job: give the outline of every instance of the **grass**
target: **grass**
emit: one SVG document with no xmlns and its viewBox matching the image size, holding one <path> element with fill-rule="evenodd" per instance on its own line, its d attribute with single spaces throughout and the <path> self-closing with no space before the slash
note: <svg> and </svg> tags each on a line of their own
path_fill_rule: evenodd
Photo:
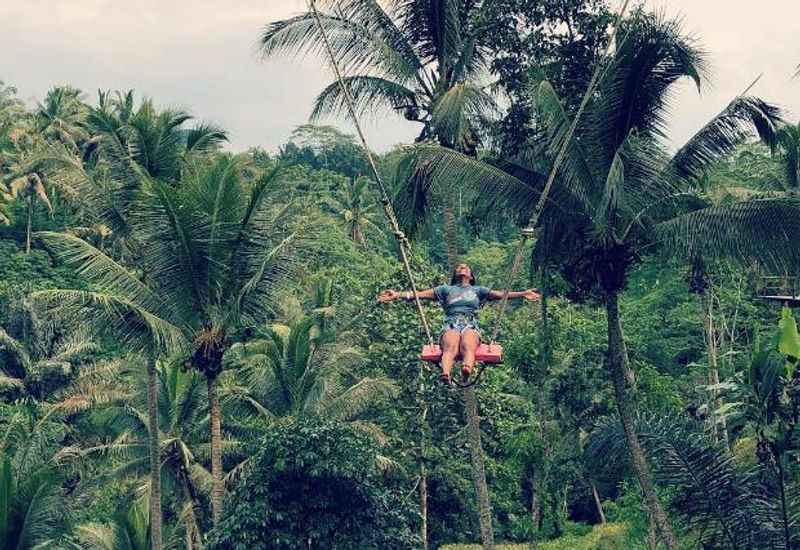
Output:
<svg viewBox="0 0 800 550">
<path fill-rule="evenodd" d="M 595 526 L 591 532 L 583 536 L 568 535 L 551 541 L 543 542 L 538 545 L 538 550 L 626 550 L 625 525 L 620 523 L 607 523 L 609 524 Z M 482 546 L 478 544 L 460 545 L 462 544 L 441 546 L 438 550 L 481 550 Z M 528 543 L 520 544 L 499 544 L 495 546 L 496 550 L 528 550 Z"/>
</svg>

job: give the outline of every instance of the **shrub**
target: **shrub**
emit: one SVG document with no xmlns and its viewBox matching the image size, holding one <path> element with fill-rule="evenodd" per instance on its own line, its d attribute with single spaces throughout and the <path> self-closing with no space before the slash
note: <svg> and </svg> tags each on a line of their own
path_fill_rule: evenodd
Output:
<svg viewBox="0 0 800 550">
<path fill-rule="evenodd" d="M 260 442 L 258 451 L 231 495 L 221 525 L 210 534 L 209 549 L 244 550 L 292 550 L 309 547 L 335 550 L 392 548 L 400 550 L 419 547 L 418 541 L 411 531 L 411 511 L 401 497 L 384 483 L 377 468 L 377 454 L 374 442 L 365 434 L 350 426 L 324 421 L 310 421 L 306 419 L 301 423 L 294 422 L 273 427 Z"/>
</svg>

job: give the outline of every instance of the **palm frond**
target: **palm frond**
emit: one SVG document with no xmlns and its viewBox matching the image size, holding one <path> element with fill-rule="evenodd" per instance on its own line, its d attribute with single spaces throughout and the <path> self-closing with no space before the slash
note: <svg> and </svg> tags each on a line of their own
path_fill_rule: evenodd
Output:
<svg viewBox="0 0 800 550">
<path fill-rule="evenodd" d="M 698 47 L 694 40 L 682 31 L 681 19 L 668 19 L 663 15 L 640 12 L 625 22 L 621 31 L 622 38 L 617 46 L 614 59 L 598 86 L 602 91 L 601 98 L 592 109 L 592 122 L 602 129 L 598 138 L 597 146 L 605 148 L 605 157 L 609 163 L 612 156 L 633 129 L 656 138 L 665 136 L 667 110 L 673 85 L 682 78 L 690 78 L 699 87 L 707 71 L 704 52 Z"/>
<path fill-rule="evenodd" d="M 669 252 L 687 258 L 721 258 L 726 257 L 745 262 L 757 261 L 770 268 L 795 272 L 800 268 L 800 250 L 797 246 L 800 238 L 800 198 L 792 197 L 772 198 L 750 200 L 728 206 L 710 207 L 677 217 L 656 226 L 656 236 Z"/>
<path fill-rule="evenodd" d="M 697 181 L 711 165 L 728 155 L 747 138 L 757 134 L 768 146 L 774 146 L 776 142 L 777 126 L 781 121 L 780 108 L 754 97 L 737 97 L 720 113 L 695 134 L 674 156 L 669 167 L 674 175 L 689 182 Z"/>
<path fill-rule="evenodd" d="M 399 83 L 379 76 L 359 75 L 343 77 L 343 84 L 349 92 L 352 99 L 356 113 L 362 117 L 366 114 L 373 114 L 377 116 L 384 109 L 391 111 L 398 111 L 403 109 L 416 107 L 416 97 L 414 91 Z M 316 99 L 310 116 L 310 120 L 317 120 L 327 115 L 333 115 L 347 113 L 347 104 L 346 97 L 339 82 L 335 81 L 324 89 Z"/>
<path fill-rule="evenodd" d="M 325 396 L 319 406 L 321 412 L 324 416 L 344 420 L 352 420 L 369 407 L 376 404 L 379 400 L 397 396 L 398 388 L 389 378 L 364 378 L 337 395 L 333 396 Z"/>
<path fill-rule="evenodd" d="M 388 43 L 385 38 L 343 15 L 337 13 L 333 15 L 320 14 L 320 20 L 341 70 L 347 74 L 367 74 L 376 71 L 402 84 L 411 83 L 416 77 L 416 73 L 419 68 L 419 61 L 410 48 L 397 49 L 390 38 Z M 312 14 L 307 13 L 289 19 L 272 23 L 265 27 L 258 42 L 259 53 L 265 58 L 280 54 L 327 56 L 322 36 Z"/>
<path fill-rule="evenodd" d="M 162 299 L 127 268 L 90 244 L 76 236 L 65 233 L 45 232 L 38 232 L 34 235 L 55 255 L 64 262 L 78 268 L 78 273 L 87 279 L 102 293 L 112 294 L 154 314 L 163 313 L 165 308 Z"/>
<path fill-rule="evenodd" d="M 107 293 L 76 290 L 44 290 L 31 293 L 31 298 L 52 311 L 74 316 L 89 310 L 95 313 L 92 320 L 99 332 L 111 330 L 133 349 L 152 349 L 151 345 L 163 350 L 180 350 L 186 343 L 183 333 L 179 327 L 143 308 L 138 304 L 116 295 Z"/>
<path fill-rule="evenodd" d="M 532 209 L 538 196 L 538 189 L 530 183 L 517 178 L 496 167 L 450 149 L 435 145 L 415 145 L 407 148 L 404 152 L 404 161 L 399 168 L 398 181 L 404 182 L 395 199 L 395 207 L 403 225 L 409 232 L 414 230 L 416 223 L 435 212 L 430 206 L 442 203 L 442 198 L 453 191 L 454 186 L 464 189 L 477 197 L 491 197 L 494 202 L 506 205 L 515 213 L 528 209 Z"/>
<path fill-rule="evenodd" d="M 0 351 L 4 351 L 15 357 L 19 364 L 25 372 L 28 372 L 32 366 L 32 361 L 28 352 L 23 344 L 11 336 L 0 326 Z"/>
<path fill-rule="evenodd" d="M 187 153 L 204 152 L 215 151 L 219 146 L 228 141 L 227 133 L 221 127 L 206 123 L 202 123 L 186 131 L 185 135 L 186 147 Z"/>
<path fill-rule="evenodd" d="M 486 120 L 495 116 L 498 112 L 498 107 L 493 97 L 480 87 L 467 83 L 459 83 L 454 85 L 438 97 L 433 107 L 431 115 L 431 122 L 438 137 L 446 142 L 461 150 L 465 150 L 471 147 L 475 140 L 477 127 Z"/>
</svg>

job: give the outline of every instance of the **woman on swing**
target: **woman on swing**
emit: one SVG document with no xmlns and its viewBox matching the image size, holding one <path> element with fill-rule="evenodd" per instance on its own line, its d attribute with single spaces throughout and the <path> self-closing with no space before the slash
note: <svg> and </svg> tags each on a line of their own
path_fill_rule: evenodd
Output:
<svg viewBox="0 0 800 550">
<path fill-rule="evenodd" d="M 504 292 L 476 285 L 476 280 L 468 264 L 462 263 L 455 267 L 449 285 L 442 285 L 426 290 L 418 291 L 418 298 L 423 299 L 436 299 L 444 309 L 445 319 L 440 333 L 442 381 L 448 384 L 451 382 L 451 371 L 456 358 L 460 353 L 462 361 L 462 377 L 467 380 L 475 365 L 475 353 L 480 343 L 481 332 L 477 320 L 476 311 L 485 300 L 502 300 Z M 409 302 L 414 299 L 412 292 L 386 289 L 377 297 L 382 304 L 401 298 Z M 511 291 L 507 294 L 510 299 L 523 298 L 529 300 L 537 300 L 541 297 L 534 289 L 522 291 Z"/>
</svg>

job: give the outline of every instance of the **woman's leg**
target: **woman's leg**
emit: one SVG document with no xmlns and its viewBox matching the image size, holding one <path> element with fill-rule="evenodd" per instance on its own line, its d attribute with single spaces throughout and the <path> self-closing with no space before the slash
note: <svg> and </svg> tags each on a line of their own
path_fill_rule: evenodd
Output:
<svg viewBox="0 0 800 550">
<path fill-rule="evenodd" d="M 442 358 L 441 360 L 442 374 L 449 377 L 456 357 L 458 355 L 461 336 L 459 332 L 454 330 L 447 330 L 441 337 L 440 342 L 442 349 Z"/>
<path fill-rule="evenodd" d="M 480 337 L 477 331 L 470 329 L 466 329 L 461 335 L 460 348 L 462 359 L 462 374 L 465 378 L 468 377 L 474 368 L 475 364 L 475 353 L 477 348 L 480 343 Z"/>
</svg>

